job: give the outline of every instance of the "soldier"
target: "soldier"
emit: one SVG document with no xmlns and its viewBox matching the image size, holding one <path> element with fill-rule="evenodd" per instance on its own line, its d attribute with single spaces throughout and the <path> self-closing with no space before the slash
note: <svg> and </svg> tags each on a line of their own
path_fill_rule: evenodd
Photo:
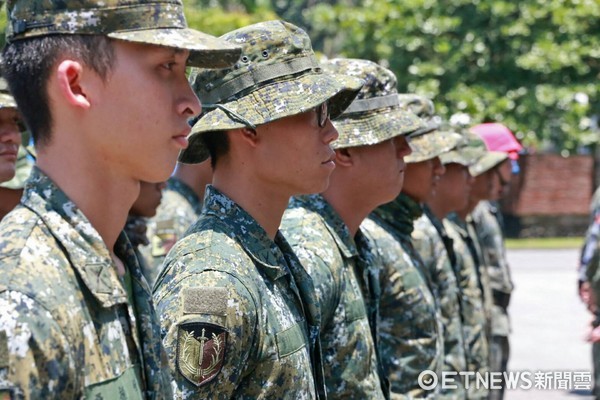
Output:
<svg viewBox="0 0 600 400">
<path fill-rule="evenodd" d="M 321 194 L 293 198 L 284 216 L 281 229 L 306 270 L 313 279 L 322 314 L 321 321 L 321 337 L 328 397 L 336 399 L 358 398 L 363 399 L 383 399 L 389 395 L 387 385 L 382 390 L 378 368 L 375 343 L 368 321 L 376 333 L 379 286 L 377 270 L 369 244 L 359 227 L 363 219 L 378 206 L 394 199 L 401 190 L 404 167 L 403 157 L 411 152 L 404 135 L 421 127 L 420 119 L 410 112 L 399 108 L 395 74 L 371 61 L 352 59 L 333 59 L 322 64 L 325 71 L 353 76 L 364 80 L 365 84 L 352 104 L 334 123 L 340 136 L 332 145 L 336 152 L 335 158 L 336 168 L 331 176 L 329 188 Z"/>
<path fill-rule="evenodd" d="M 281 21 L 269 21 L 239 29 L 222 36 L 223 41 L 243 46 L 242 58 L 233 68 L 217 72 L 200 70 L 192 74 L 193 86 L 205 105 L 205 113 L 194 126 L 189 148 L 180 155 L 180 162 L 195 163 L 210 157 L 213 168 L 213 184 L 207 187 L 202 214 L 199 219 L 170 251 L 155 285 L 154 292 L 169 360 L 173 371 L 176 396 L 184 398 L 270 398 L 311 399 L 325 396 L 319 337 L 320 312 L 312 281 L 278 229 L 290 196 L 321 192 L 326 189 L 334 165 L 334 153 L 329 144 L 338 137 L 328 115 L 338 116 L 352 101 L 362 84 L 358 79 L 324 73 L 316 60 L 307 34 L 297 26 Z"/>
<path fill-rule="evenodd" d="M 173 174 L 167 182 L 166 188 L 163 192 L 162 199 L 155 215 L 147 221 L 147 232 L 148 244 L 140 247 L 140 251 L 147 263 L 147 269 L 144 270 L 144 274 L 149 283 L 153 284 L 162 266 L 165 256 L 179 238 L 183 237 L 188 228 L 197 220 L 201 212 L 205 187 L 212 181 L 212 172 L 209 160 L 196 164 L 188 164 L 178 163 Z"/>
<path fill-rule="evenodd" d="M 439 388 L 430 392 L 423 390 L 417 383 L 418 375 L 425 370 L 431 370 L 440 375 L 443 370 L 462 371 L 464 366 L 464 355 L 456 295 L 451 307 L 440 305 L 436 298 L 439 292 L 437 286 L 412 243 L 413 222 L 423 213 L 420 204 L 431 195 L 439 175 L 443 173 L 438 155 L 454 147 L 458 140 L 456 135 L 436 131 L 439 125 L 433 118 L 433 105 L 429 100 L 405 94 L 399 101 L 407 107 L 414 102 L 415 106 L 411 108 L 424 120 L 426 127 L 418 131 L 416 137 L 410 137 L 410 143 L 413 153 L 404 159 L 408 161 L 402 193 L 392 202 L 377 208 L 363 225 L 366 231 L 373 240 L 384 262 L 382 273 L 382 288 L 380 337 L 382 360 L 390 376 L 392 392 L 399 397 L 432 398 L 448 397 L 453 398 L 464 398 L 464 391 L 459 384 L 456 389 L 449 389 L 440 394 Z M 454 278 L 451 272 L 445 280 Z"/>
<path fill-rule="evenodd" d="M 19 204 L 25 183 L 31 172 L 33 163 L 28 157 L 27 151 L 23 146 L 19 146 L 15 168 L 15 174 L 12 179 L 0 183 L 0 220 Z"/>
<path fill-rule="evenodd" d="M 437 221 L 443 221 L 443 229 L 450 239 L 446 244 L 446 252 L 453 255 L 453 268 L 459 288 L 460 310 L 463 328 L 463 337 L 465 345 L 465 353 L 467 361 L 467 371 L 480 373 L 484 376 L 489 370 L 488 320 L 484 305 L 484 299 L 480 285 L 479 267 L 471 253 L 468 244 L 470 240 L 464 223 L 459 222 L 455 224 L 443 219 L 451 213 L 465 209 L 468 205 L 470 191 L 473 180 L 470 170 L 479 172 L 485 166 L 491 163 L 495 163 L 502 154 L 491 154 L 486 151 L 483 143 L 475 134 L 466 134 L 463 143 L 455 150 L 444 154 L 440 157 L 446 168 L 446 173 L 441 179 L 436 193 L 429 203 L 432 216 Z M 467 395 L 469 399 L 486 398 L 487 390 L 482 387 L 478 388 L 473 377 L 467 386 Z"/>
<path fill-rule="evenodd" d="M 484 141 L 488 150 L 507 153 L 509 159 L 496 168 L 495 185 L 488 197 L 477 204 L 471 214 L 474 228 L 482 251 L 482 259 L 489 276 L 493 304 L 491 308 L 491 337 L 490 348 L 491 360 L 490 369 L 495 372 L 506 372 L 510 348 L 509 344 L 510 322 L 508 312 L 508 307 L 514 286 L 511 277 L 509 265 L 507 260 L 501 223 L 501 214 L 498 208 L 497 201 L 503 194 L 510 182 L 511 175 L 518 173 L 518 163 L 519 154 L 523 149 L 509 129 L 500 123 L 487 123 L 474 126 L 471 130 L 477 133 Z M 491 400 L 502 400 L 504 389 L 491 391 L 490 396 Z"/>
<path fill-rule="evenodd" d="M 19 147 L 21 144 L 21 118 L 14 100 L 8 89 L 7 81 L 0 77 L 0 183 L 9 181 L 15 176 L 17 159 L 23 153 L 19 153 Z M 6 214 L 0 214 L 0 219 Z"/>
<path fill-rule="evenodd" d="M 0 397 L 42 399 L 88 398 L 101 399 L 163 399 L 171 397 L 170 379 L 160 338 L 159 323 L 152 304 L 150 290 L 142 275 L 132 247 L 122 231 L 129 209 L 139 194 L 139 181 L 165 181 L 175 165 L 177 153 L 187 145 L 188 119 L 201 112 L 200 105 L 186 78 L 186 64 L 218 68 L 234 63 L 241 50 L 214 38 L 187 28 L 180 2 L 170 1 L 54 2 L 13 0 L 8 2 L 7 44 L 3 52 L 3 68 L 11 90 L 34 140 L 38 160 L 28 181 L 20 205 L 2 220 L 0 231 Z"/>
</svg>

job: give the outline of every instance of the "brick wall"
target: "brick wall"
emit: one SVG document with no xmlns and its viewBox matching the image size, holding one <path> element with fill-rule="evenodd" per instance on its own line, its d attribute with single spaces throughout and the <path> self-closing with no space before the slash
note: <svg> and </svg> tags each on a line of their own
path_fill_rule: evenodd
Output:
<svg viewBox="0 0 600 400">
<path fill-rule="evenodd" d="M 507 217 L 507 235 L 512 236 L 566 236 L 583 235 L 588 221 L 589 203 L 594 189 L 593 184 L 594 160 L 592 156 L 574 156 L 566 158 L 551 154 L 536 154 L 523 156 L 519 161 L 521 166 L 521 174 L 511 182 L 511 190 L 502 201 L 502 211 Z"/>
</svg>

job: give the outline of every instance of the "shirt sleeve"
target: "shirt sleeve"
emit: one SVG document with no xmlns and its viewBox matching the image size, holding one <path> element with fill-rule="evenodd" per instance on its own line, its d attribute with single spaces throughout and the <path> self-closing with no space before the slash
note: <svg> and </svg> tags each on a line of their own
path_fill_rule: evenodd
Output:
<svg viewBox="0 0 600 400">
<path fill-rule="evenodd" d="M 205 270 L 199 273 L 186 274 L 182 273 L 167 285 L 156 285 L 154 296 L 157 311 L 161 319 L 161 330 L 165 347 L 173 374 L 175 397 L 185 399 L 228 399 L 234 397 L 247 371 L 252 370 L 252 364 L 257 354 L 261 338 L 257 329 L 258 316 L 256 303 L 247 287 L 235 277 L 228 273 L 216 270 Z"/>
<path fill-rule="evenodd" d="M 8 393 L 10 398 L 53 399 L 75 398 L 77 394 L 78 376 L 70 346 L 68 341 L 49 311 L 21 292 L 7 290 L 0 293 L 0 363 L 0 396 Z"/>
</svg>

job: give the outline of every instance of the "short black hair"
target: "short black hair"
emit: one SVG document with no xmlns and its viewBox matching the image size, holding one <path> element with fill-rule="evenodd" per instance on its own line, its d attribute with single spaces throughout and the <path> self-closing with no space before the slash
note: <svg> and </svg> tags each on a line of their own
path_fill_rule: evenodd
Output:
<svg viewBox="0 0 600 400">
<path fill-rule="evenodd" d="M 73 57 L 78 59 L 97 73 L 105 81 L 114 64 L 115 54 L 111 39 L 101 35 L 51 35 L 53 36 L 37 37 L 16 41 L 6 45 L 2 53 L 2 66 L 3 74 L 8 83 L 10 90 L 28 127 L 37 146 L 49 144 L 53 120 L 50 111 L 47 84 L 53 67 L 64 56 Z"/>
<path fill-rule="evenodd" d="M 229 151 L 229 139 L 227 131 L 209 131 L 201 134 L 202 139 L 210 155 L 212 168 L 214 169 L 217 163 L 219 158 L 226 155 Z"/>
</svg>

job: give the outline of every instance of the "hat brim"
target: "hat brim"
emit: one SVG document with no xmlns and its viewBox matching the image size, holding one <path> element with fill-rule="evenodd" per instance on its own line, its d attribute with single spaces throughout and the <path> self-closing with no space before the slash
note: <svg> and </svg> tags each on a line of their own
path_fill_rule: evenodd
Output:
<svg viewBox="0 0 600 400">
<path fill-rule="evenodd" d="M 9 94 L 0 92 L 0 108 L 17 108 L 17 106 L 15 101 L 13 97 Z"/>
<path fill-rule="evenodd" d="M 350 104 L 355 98 L 363 84 L 362 80 L 349 76 L 320 73 L 309 73 L 304 75 L 277 81 L 261 87 L 239 98 L 221 104 L 250 123 L 256 126 L 305 112 L 328 100 L 329 110 L 332 119 L 340 115 Z M 193 126 L 192 131 L 188 137 L 189 143 L 188 147 L 180 153 L 179 161 L 183 163 L 199 163 L 209 157 L 201 136 L 202 132 L 225 131 L 247 126 L 218 107 L 207 112 Z"/>
<path fill-rule="evenodd" d="M 333 122 L 339 134 L 339 138 L 332 143 L 332 148 L 337 149 L 377 144 L 397 136 L 409 134 L 423 127 L 423 123 L 420 118 L 410 111 L 397 107 L 389 107 L 383 109 L 351 114 L 344 114 Z"/>
<path fill-rule="evenodd" d="M 468 167 L 474 164 L 480 156 L 476 150 L 472 149 L 467 146 L 456 149 L 446 152 L 440 156 L 440 160 L 443 165 L 455 163 Z"/>
<path fill-rule="evenodd" d="M 462 139 L 461 135 L 453 132 L 437 131 L 434 131 L 413 137 L 409 137 L 409 144 L 413 152 L 408 156 L 404 158 L 405 162 L 410 163 L 416 163 L 432 159 L 441 155 L 453 149 L 459 144 Z"/>
<path fill-rule="evenodd" d="M 487 152 L 473 164 L 469 166 L 469 172 L 474 178 L 486 172 L 495 167 L 504 161 L 508 159 L 508 154 L 503 152 L 491 151 Z"/>
<path fill-rule="evenodd" d="M 231 66 L 237 62 L 241 54 L 241 48 L 233 45 L 223 40 L 199 31 L 187 28 L 162 28 L 158 29 L 147 29 L 115 32 L 107 34 L 107 36 L 116 39 L 131 42 L 156 45 L 186 50 L 191 51 L 187 62 L 190 66 L 206 68 L 225 68 Z"/>
</svg>

